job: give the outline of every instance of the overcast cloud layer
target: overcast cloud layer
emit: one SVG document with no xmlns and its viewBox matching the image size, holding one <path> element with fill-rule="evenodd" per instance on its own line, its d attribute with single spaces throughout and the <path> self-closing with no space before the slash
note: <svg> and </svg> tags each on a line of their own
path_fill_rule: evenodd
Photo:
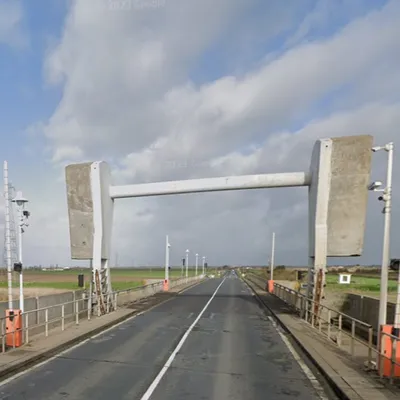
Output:
<svg viewBox="0 0 400 400">
<path fill-rule="evenodd" d="M 229 175 L 308 170 L 312 146 L 317 138 L 372 133 L 377 144 L 398 140 L 400 124 L 400 24 L 400 1 L 393 0 L 373 9 L 370 1 L 192 0 L 159 0 L 159 7 L 151 7 L 152 1 L 131 2 L 128 10 L 114 10 L 109 1 L 77 0 L 71 2 L 61 37 L 49 50 L 43 62 L 45 83 L 61 88 L 60 100 L 49 119 L 32 123 L 27 130 L 30 135 L 44 141 L 43 155 L 52 161 L 53 180 L 35 191 L 31 185 L 32 227 L 26 237 L 30 263 L 70 264 L 63 168 L 67 163 L 102 159 L 111 163 L 116 183 L 134 183 Z M 307 264 L 307 193 L 306 189 L 247 191 L 119 201 L 116 208 L 113 259 L 118 252 L 119 263 L 127 265 L 162 264 L 165 233 L 170 235 L 173 264 L 178 265 L 186 248 L 208 257 L 210 264 L 264 264 L 268 262 L 272 231 L 277 235 L 276 263 Z M 361 261 L 368 264 L 380 262 L 382 230 L 381 205 L 371 193 L 369 208 L 365 253 Z M 400 164 L 395 160 L 392 256 L 400 257 L 394 250 L 398 244 Z M 374 156 L 373 179 L 384 180 L 386 155 L 378 154 Z"/>
</svg>

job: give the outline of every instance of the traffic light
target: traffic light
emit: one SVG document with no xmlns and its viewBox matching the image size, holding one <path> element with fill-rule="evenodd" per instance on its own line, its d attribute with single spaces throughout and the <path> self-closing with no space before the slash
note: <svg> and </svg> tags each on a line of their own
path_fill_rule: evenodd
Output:
<svg viewBox="0 0 400 400">
<path fill-rule="evenodd" d="M 14 271 L 17 272 L 21 273 L 22 271 L 22 264 L 21 262 L 18 262 L 14 263 Z"/>
</svg>

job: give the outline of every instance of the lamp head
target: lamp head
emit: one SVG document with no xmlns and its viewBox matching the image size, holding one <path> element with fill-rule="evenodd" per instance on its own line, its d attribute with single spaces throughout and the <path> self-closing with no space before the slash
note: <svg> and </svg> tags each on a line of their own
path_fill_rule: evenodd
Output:
<svg viewBox="0 0 400 400">
<path fill-rule="evenodd" d="M 372 182 L 368 187 L 368 190 L 373 191 L 375 191 L 382 186 L 382 182 L 380 181 L 374 181 L 376 182 Z"/>
<path fill-rule="evenodd" d="M 24 206 L 24 204 L 28 202 L 28 200 L 22 196 L 22 192 L 20 191 L 18 191 L 15 197 L 12 201 L 13 202 L 14 202 L 20 207 Z"/>
</svg>

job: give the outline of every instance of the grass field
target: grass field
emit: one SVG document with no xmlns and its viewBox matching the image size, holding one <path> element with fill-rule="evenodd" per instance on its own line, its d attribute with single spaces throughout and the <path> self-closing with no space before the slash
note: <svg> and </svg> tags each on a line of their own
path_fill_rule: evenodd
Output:
<svg viewBox="0 0 400 400">
<path fill-rule="evenodd" d="M 80 269 L 62 270 L 58 271 L 25 269 L 24 274 L 24 288 L 40 288 L 53 289 L 76 290 L 80 289 L 78 285 L 78 275 L 83 273 L 86 288 L 88 288 L 91 276 L 91 272 L 89 268 L 84 268 Z M 130 268 L 111 268 L 111 279 L 113 290 L 120 290 L 140 286 L 146 284 L 146 281 L 152 279 L 163 279 L 165 272 L 163 268 L 144 268 L 140 269 Z M 170 278 L 179 278 L 181 275 L 181 269 L 170 269 Z M 6 274 L 2 271 L 0 283 L 0 288 L 7 288 Z M 18 282 L 18 274 L 14 274 L 14 287 Z M 193 276 L 196 272 L 193 270 L 189 270 L 189 276 Z"/>
<path fill-rule="evenodd" d="M 364 277 L 366 276 L 359 277 L 354 274 L 351 278 L 351 284 L 338 284 L 338 275 L 333 275 L 327 274 L 326 277 L 327 289 L 333 290 L 348 291 L 366 292 L 375 293 L 380 293 L 380 277 Z M 393 293 L 397 291 L 397 282 L 394 280 L 389 280 L 388 285 L 388 292 L 393 292 Z"/>
<path fill-rule="evenodd" d="M 339 275 L 335 273 L 328 273 L 326 276 L 327 290 L 334 291 L 349 292 L 370 294 L 370 295 L 375 296 L 380 293 L 380 276 L 377 274 L 368 274 L 364 273 L 356 274 L 352 274 L 351 279 L 351 284 L 338 284 Z M 275 280 L 282 280 L 295 281 L 295 270 L 283 269 L 279 270 L 277 269 L 274 274 Z M 388 287 L 388 292 L 394 295 L 397 291 L 397 273 L 392 272 L 389 276 Z M 264 269 L 254 269 L 250 271 L 266 279 L 269 279 L 269 273 Z"/>
<path fill-rule="evenodd" d="M 46 270 L 48 271 L 28 269 L 24 270 L 24 288 L 30 288 L 64 290 L 78 290 L 78 274 L 84 274 L 86 287 L 88 287 L 90 282 L 91 272 L 89 268 L 76 269 L 55 271 Z M 145 285 L 147 280 L 158 279 L 164 279 L 164 268 L 111 268 L 111 277 L 112 285 L 114 290 L 120 290 Z M 342 285 L 338 283 L 338 274 L 327 274 L 327 289 L 337 291 L 366 292 L 372 295 L 378 294 L 380 290 L 380 280 L 379 276 L 362 276 L 352 275 L 352 281 L 350 285 Z M 291 280 L 295 279 L 295 274 L 294 270 L 277 269 L 275 273 L 275 279 Z M 0 289 L 6 290 L 7 285 L 6 276 L 5 271 L 1 271 L 0 282 Z M 170 278 L 179 278 L 181 275 L 181 268 L 170 269 Z M 397 289 L 397 282 L 394 280 L 389 280 L 389 293 L 395 293 Z M 252 272 L 259 274 L 268 280 L 268 274 L 265 269 L 254 269 Z M 14 273 L 14 282 L 13 286 L 18 286 L 18 274 Z M 208 274 L 216 273 L 216 269 L 210 268 Z M 194 270 L 190 268 L 189 275 L 192 276 L 196 273 Z"/>
</svg>

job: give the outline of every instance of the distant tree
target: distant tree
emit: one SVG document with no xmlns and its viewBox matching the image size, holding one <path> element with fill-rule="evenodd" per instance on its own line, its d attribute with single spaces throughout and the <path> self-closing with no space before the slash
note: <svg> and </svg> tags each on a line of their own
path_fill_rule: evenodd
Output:
<svg viewBox="0 0 400 400">
<path fill-rule="evenodd" d="M 399 271 L 400 265 L 400 259 L 391 259 L 391 261 L 389 267 L 391 270 L 395 271 Z"/>
</svg>

